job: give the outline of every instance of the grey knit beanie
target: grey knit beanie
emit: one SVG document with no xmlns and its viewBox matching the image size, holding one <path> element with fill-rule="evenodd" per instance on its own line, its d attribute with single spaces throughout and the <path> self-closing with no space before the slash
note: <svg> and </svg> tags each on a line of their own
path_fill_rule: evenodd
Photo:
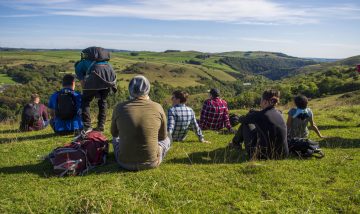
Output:
<svg viewBox="0 0 360 214">
<path fill-rule="evenodd" d="M 150 90 L 150 83 L 148 79 L 145 76 L 139 75 L 137 76 L 136 76 L 130 81 L 129 86 L 129 91 L 130 95 L 132 98 L 136 98 L 141 96 L 145 96 L 149 94 Z"/>
</svg>

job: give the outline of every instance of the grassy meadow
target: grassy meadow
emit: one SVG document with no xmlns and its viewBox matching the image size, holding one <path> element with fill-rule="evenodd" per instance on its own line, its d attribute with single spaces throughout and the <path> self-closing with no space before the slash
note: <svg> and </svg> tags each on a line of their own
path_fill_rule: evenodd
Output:
<svg viewBox="0 0 360 214">
<path fill-rule="evenodd" d="M 186 142 L 175 142 L 161 166 L 157 169 L 138 172 L 130 172 L 120 169 L 115 162 L 113 155 L 112 148 L 106 165 L 95 169 L 85 176 L 58 178 L 53 176 L 51 164 L 40 159 L 55 148 L 71 141 L 72 136 L 55 136 L 50 128 L 37 132 L 20 133 L 16 131 L 18 123 L 1 123 L 0 131 L 0 213 L 360 213 L 360 121 L 360 105 L 347 105 L 340 95 L 330 97 L 310 101 L 315 116 L 315 120 L 326 139 L 319 139 L 312 131 L 310 137 L 319 142 L 326 155 L 323 159 L 312 158 L 308 159 L 291 158 L 286 160 L 247 161 L 244 151 L 230 150 L 226 146 L 233 136 L 205 130 L 205 137 L 211 144 L 198 143 L 194 133 L 190 132 Z M 287 110 L 291 106 L 281 106 L 285 119 Z M 109 126 L 104 133 L 110 138 Z M 235 112 L 244 114 L 247 110 L 236 110 Z M 111 122 L 107 121 L 107 127 Z"/>
<path fill-rule="evenodd" d="M 5 84 L 15 84 L 15 80 L 14 82 L 11 77 L 10 77 L 5 74 L 0 74 L 0 85 Z"/>
</svg>

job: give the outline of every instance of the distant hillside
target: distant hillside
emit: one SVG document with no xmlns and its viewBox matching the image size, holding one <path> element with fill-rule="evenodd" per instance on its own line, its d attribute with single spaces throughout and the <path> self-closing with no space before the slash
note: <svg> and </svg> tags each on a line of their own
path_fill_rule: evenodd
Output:
<svg viewBox="0 0 360 214">
<path fill-rule="evenodd" d="M 335 66 L 340 66 L 354 67 L 358 64 L 360 64 L 360 55 L 356 56 L 355 56 L 340 60 L 339 60 L 332 62 L 323 63 L 319 64 L 306 66 L 299 69 L 298 69 L 297 73 L 300 74 L 304 74 L 328 70 L 329 69 Z"/>
<path fill-rule="evenodd" d="M 223 58 L 220 59 L 220 62 L 226 64 L 235 70 L 242 72 L 260 75 L 262 75 L 270 79 L 275 80 L 280 79 L 284 77 L 291 76 L 295 74 L 299 68 L 309 65 L 318 64 L 314 60 L 298 58 L 289 56 L 281 53 L 261 52 L 247 52 L 241 53 L 237 52 L 231 52 L 229 53 L 222 54 Z"/>
</svg>

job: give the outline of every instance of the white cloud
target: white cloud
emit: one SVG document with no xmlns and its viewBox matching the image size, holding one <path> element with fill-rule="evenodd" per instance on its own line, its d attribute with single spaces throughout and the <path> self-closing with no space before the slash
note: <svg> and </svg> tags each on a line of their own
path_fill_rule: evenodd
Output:
<svg viewBox="0 0 360 214">
<path fill-rule="evenodd" d="M 282 39 L 274 39 L 264 38 L 248 37 L 243 37 L 239 39 L 241 40 L 255 42 L 272 43 L 277 43 L 292 44 L 296 42 L 292 40 Z"/>
<path fill-rule="evenodd" d="M 337 17 L 347 19 L 359 19 L 359 6 L 346 4 L 338 5 L 331 7 L 315 7 L 296 4 L 288 5 L 282 4 L 269 0 L 184 0 L 180 1 L 176 0 L 135 0 L 126 3 L 119 1 L 105 1 L 97 3 L 81 0 L 3 0 L 0 4 L 22 10 L 36 11 L 56 15 L 79 16 L 104 17 L 130 17 L 160 20 L 187 20 L 229 22 L 235 23 L 257 25 L 297 24 L 318 23 L 322 18 Z"/>
</svg>

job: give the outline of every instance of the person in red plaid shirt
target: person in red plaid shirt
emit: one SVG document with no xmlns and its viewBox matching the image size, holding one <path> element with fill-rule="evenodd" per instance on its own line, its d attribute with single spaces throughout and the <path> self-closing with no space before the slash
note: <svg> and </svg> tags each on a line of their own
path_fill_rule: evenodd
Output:
<svg viewBox="0 0 360 214">
<path fill-rule="evenodd" d="M 228 111 L 227 102 L 224 100 L 220 99 L 220 91 L 217 89 L 211 89 L 210 92 L 210 99 L 206 100 L 203 105 L 201 112 L 200 118 L 199 125 L 202 130 L 208 130 L 206 129 L 215 130 L 219 130 L 224 128 L 228 128 L 229 132 L 233 132 L 232 128 L 230 124 Z"/>
</svg>

